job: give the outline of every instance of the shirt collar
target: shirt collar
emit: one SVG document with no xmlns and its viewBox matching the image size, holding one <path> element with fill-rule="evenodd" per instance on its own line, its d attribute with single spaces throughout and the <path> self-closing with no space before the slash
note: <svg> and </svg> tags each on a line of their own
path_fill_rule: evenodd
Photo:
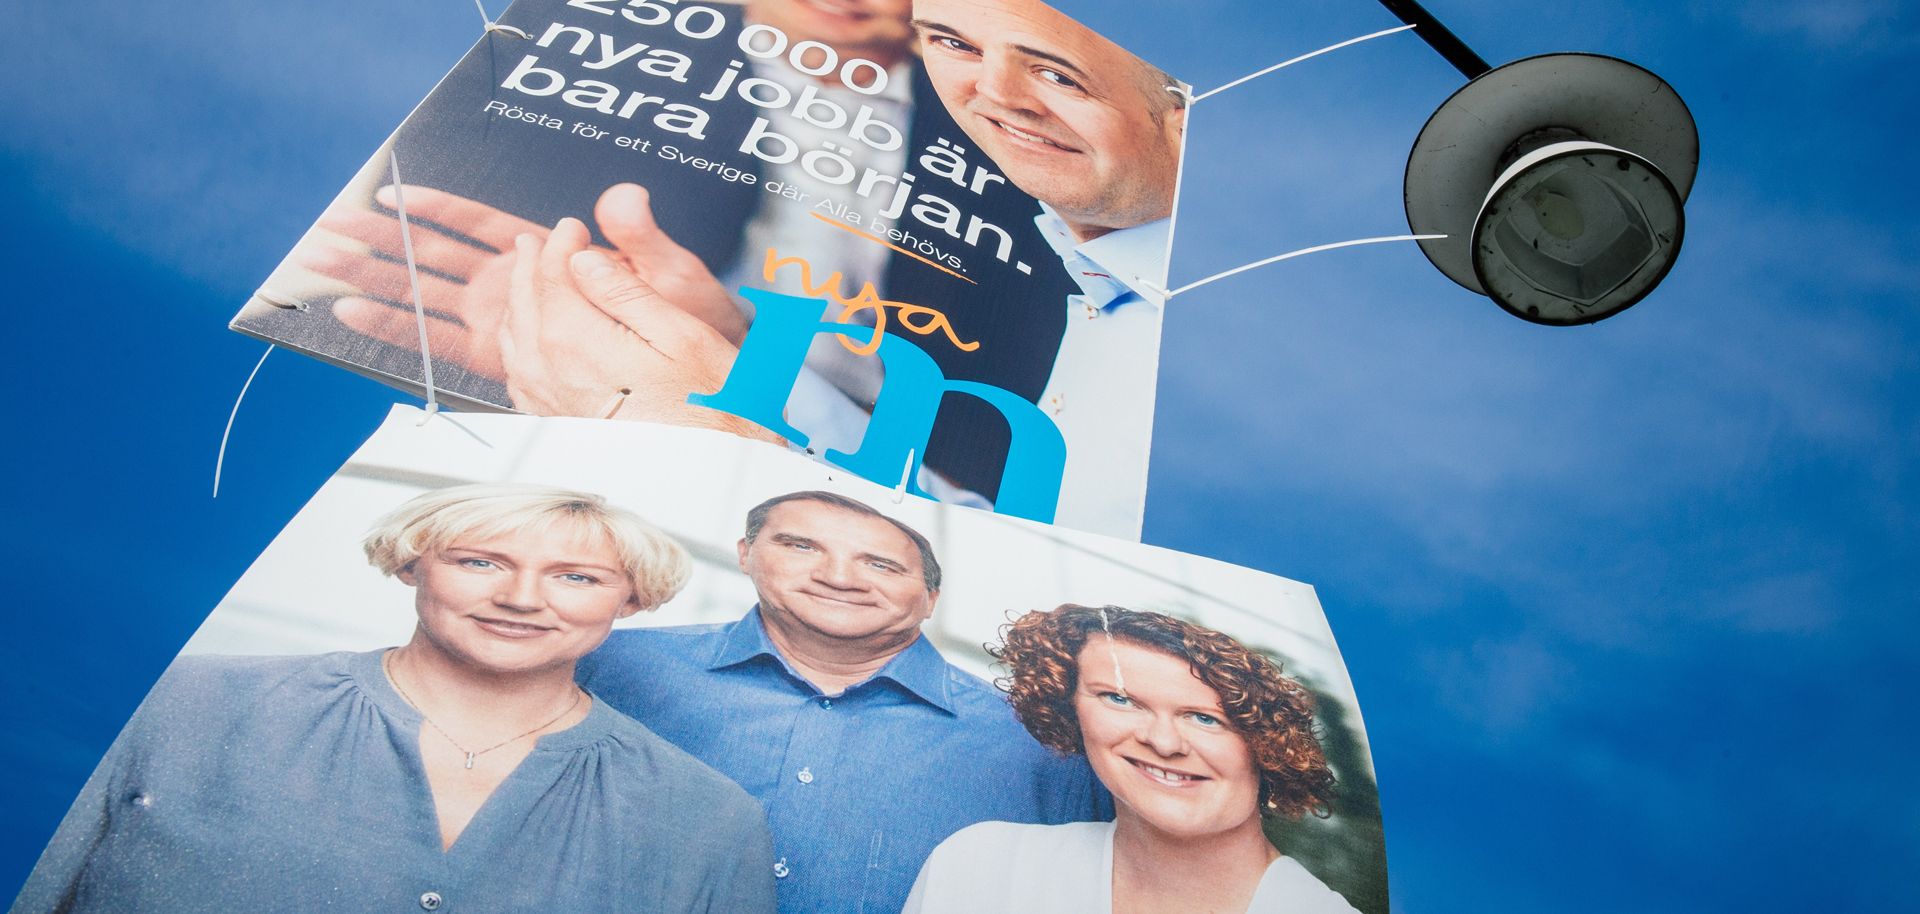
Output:
<svg viewBox="0 0 1920 914">
<path fill-rule="evenodd" d="M 1106 309 L 1123 300 L 1139 300 L 1157 306 L 1163 302 L 1165 295 L 1158 287 L 1164 285 L 1170 220 L 1163 219 L 1112 231 L 1085 242 L 1077 241 L 1063 219 L 1044 201 L 1034 222 L 1095 309 Z"/>
<path fill-rule="evenodd" d="M 955 713 L 947 662 L 923 634 L 907 648 L 895 656 L 867 681 L 890 680 L 924 702 L 950 714 Z M 740 620 L 726 627 L 707 664 L 708 670 L 717 670 L 738 665 L 762 656 L 773 657 L 796 681 L 807 682 L 780 653 L 767 635 L 758 604 Z"/>
</svg>

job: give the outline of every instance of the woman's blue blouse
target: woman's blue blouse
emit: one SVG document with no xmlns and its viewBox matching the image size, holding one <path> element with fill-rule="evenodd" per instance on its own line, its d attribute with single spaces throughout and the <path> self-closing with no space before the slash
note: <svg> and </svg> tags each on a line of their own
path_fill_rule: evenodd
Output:
<svg viewBox="0 0 1920 914">
<path fill-rule="evenodd" d="M 128 724 L 67 815 L 12 910 L 18 914 L 49 912 L 227 912 L 251 910 L 369 912 L 774 912 L 771 844 L 761 807 L 739 787 L 597 699 L 581 724 L 544 737 L 480 809 L 452 847 L 445 850 L 419 750 L 422 717 L 389 685 L 376 652 L 276 658 L 185 657 L 175 663 Z"/>
</svg>

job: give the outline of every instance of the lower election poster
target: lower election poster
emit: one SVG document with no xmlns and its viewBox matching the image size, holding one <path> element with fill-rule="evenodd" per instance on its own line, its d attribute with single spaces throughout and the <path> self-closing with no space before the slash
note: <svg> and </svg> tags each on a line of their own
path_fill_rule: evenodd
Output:
<svg viewBox="0 0 1920 914">
<path fill-rule="evenodd" d="M 566 418 L 436 415 L 401 406 L 288 524 L 215 609 L 127 725 L 74 804 L 13 908 L 17 913 L 233 911 L 271 902 L 294 910 L 785 912 L 1108 912 L 1116 910 L 1388 911 L 1381 821 L 1368 745 L 1346 668 L 1310 586 L 1191 555 L 907 497 L 802 457 L 711 430 Z"/>
</svg>

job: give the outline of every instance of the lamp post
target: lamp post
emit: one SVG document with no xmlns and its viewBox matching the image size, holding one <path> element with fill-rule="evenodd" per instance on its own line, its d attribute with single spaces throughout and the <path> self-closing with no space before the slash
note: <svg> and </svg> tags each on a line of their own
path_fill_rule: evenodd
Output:
<svg viewBox="0 0 1920 914">
<path fill-rule="evenodd" d="M 1484 59 L 1470 48 L 1420 4 L 1411 0 L 1380 0 L 1383 6 L 1395 15 L 1404 23 L 1415 27 L 1415 33 L 1458 70 L 1469 80 L 1475 79 L 1491 69 Z"/>
<path fill-rule="evenodd" d="M 1603 320 L 1638 302 L 1663 279 L 1676 259 L 1684 236 L 1684 204 L 1698 167 L 1698 136 L 1691 115 L 1673 88 L 1651 72 L 1615 57 L 1570 53 L 1529 57 L 1494 69 L 1415 0 L 1379 0 L 1469 80 L 1425 124 L 1409 156 L 1404 187 L 1408 223 L 1416 234 L 1441 236 L 1419 242 L 1434 265 L 1465 288 L 1486 295 L 1516 317 L 1548 325 L 1579 325 Z"/>
</svg>

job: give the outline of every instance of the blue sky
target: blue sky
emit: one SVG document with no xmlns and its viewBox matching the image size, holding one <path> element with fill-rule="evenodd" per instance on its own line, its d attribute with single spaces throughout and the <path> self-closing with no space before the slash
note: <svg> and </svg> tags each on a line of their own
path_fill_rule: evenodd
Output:
<svg viewBox="0 0 1920 914">
<path fill-rule="evenodd" d="M 1888 910 L 1909 894 L 1920 859 L 1915 643 L 1916 488 L 1920 486 L 1920 276 L 1909 159 L 1920 15 L 1896 0 L 1533 4 L 1436 0 L 1428 6 L 1492 63 L 1560 49 L 1608 53 L 1638 62 L 1673 82 L 1698 118 L 1704 151 L 1681 262 L 1654 296 L 1612 321 L 1566 331 L 1525 325 L 1450 283 L 1410 245 L 1340 251 L 1248 273 L 1178 298 L 1169 312 L 1146 539 L 1314 583 L 1351 667 L 1379 766 L 1396 912 Z M 0 751 L 0 895 L 11 893 L 89 766 L 172 652 L 274 532 L 381 418 L 392 391 L 293 355 L 273 355 L 239 416 L 221 499 L 207 498 L 215 450 L 231 399 L 262 349 L 223 325 L 350 174 L 477 35 L 478 13 L 461 1 L 292 5 L 212 0 L 168 6 L 31 3 L 0 36 L 9 328 L 0 372 L 14 414 L 4 476 L 13 627 L 0 652 L 10 693 Z M 1403 34 L 1308 63 L 1201 103 L 1195 111 L 1174 283 L 1307 244 L 1404 231 L 1400 173 L 1418 127 L 1462 80 L 1417 40 Z M 1203 90 L 1313 47 L 1396 24 L 1372 2 L 1076 2 L 1061 6 Z"/>
</svg>

